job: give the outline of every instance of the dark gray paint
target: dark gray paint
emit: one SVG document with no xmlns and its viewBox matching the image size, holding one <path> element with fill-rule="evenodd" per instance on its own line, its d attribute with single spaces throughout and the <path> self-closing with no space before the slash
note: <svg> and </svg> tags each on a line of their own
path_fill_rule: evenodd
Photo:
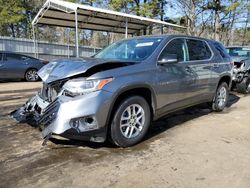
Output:
<svg viewBox="0 0 250 188">
<path fill-rule="evenodd" d="M 224 62 L 223 60 L 211 45 L 210 40 L 185 36 L 166 36 L 151 56 L 145 60 L 128 66 L 104 71 L 98 71 L 86 79 L 100 79 L 114 77 L 113 81 L 105 86 L 101 91 L 94 92 L 86 95 L 74 97 L 68 97 L 61 94 L 57 96 L 60 106 L 56 119 L 44 130 L 43 135 L 45 138 L 49 133 L 62 134 L 70 130 L 69 121 L 74 118 L 94 115 L 98 123 L 99 130 L 103 131 L 101 137 L 105 140 L 106 136 L 106 132 L 110 116 L 116 100 L 123 92 L 133 89 L 140 88 L 146 88 L 151 91 L 152 107 L 154 115 L 154 120 L 170 112 L 193 105 L 205 102 L 211 102 L 216 92 L 217 87 L 222 77 L 227 76 L 231 80 L 231 70 L 230 61 Z M 206 41 L 209 46 L 212 53 L 210 59 L 198 61 L 171 63 L 160 65 L 157 63 L 159 55 L 169 41 L 176 38 L 186 38 Z M 93 67 L 104 64 L 111 61 L 89 58 L 81 61 L 77 60 L 73 61 L 67 60 L 62 60 L 49 65 L 44 66 L 39 73 L 43 81 L 48 84 L 57 80 L 66 79 L 80 75 L 83 76 L 87 71 Z M 89 139 L 93 141 L 99 141 L 94 139 L 97 134 L 93 132 Z M 34 106 L 38 100 L 33 100 L 32 105 Z M 84 135 L 90 133 L 82 133 L 85 140 Z M 113 63 L 123 63 L 114 61 Z M 40 99 L 40 96 L 35 97 Z"/>
</svg>

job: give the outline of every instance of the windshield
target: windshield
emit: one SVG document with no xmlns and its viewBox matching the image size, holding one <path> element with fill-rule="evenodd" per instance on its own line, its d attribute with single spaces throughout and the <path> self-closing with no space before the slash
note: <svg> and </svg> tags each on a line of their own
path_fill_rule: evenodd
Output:
<svg viewBox="0 0 250 188">
<path fill-rule="evenodd" d="M 115 43 L 109 46 L 94 56 L 95 58 L 110 59 L 124 60 L 139 61 L 143 60 L 149 57 L 154 51 L 163 39 L 164 38 L 140 38 L 138 39 L 133 39 L 121 41 Z"/>
<path fill-rule="evenodd" d="M 250 57 L 250 47 L 248 48 L 240 47 L 236 47 L 238 48 L 228 48 L 227 50 L 230 56 L 237 56 L 246 57 Z"/>
</svg>

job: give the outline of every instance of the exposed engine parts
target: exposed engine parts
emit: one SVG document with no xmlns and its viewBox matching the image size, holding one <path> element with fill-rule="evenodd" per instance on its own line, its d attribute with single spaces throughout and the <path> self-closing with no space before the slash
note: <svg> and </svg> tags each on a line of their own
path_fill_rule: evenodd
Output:
<svg viewBox="0 0 250 188">
<path fill-rule="evenodd" d="M 233 85 L 236 90 L 241 93 L 243 93 L 245 94 L 250 92 L 250 63 L 245 63 L 247 62 L 243 60 L 239 62 L 234 62 L 233 75 L 232 80 L 233 78 Z"/>
</svg>

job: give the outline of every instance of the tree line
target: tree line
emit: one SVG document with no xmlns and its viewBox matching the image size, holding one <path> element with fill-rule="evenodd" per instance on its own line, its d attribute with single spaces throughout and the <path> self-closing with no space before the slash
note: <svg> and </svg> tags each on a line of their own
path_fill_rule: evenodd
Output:
<svg viewBox="0 0 250 188">
<path fill-rule="evenodd" d="M 173 28 L 156 28 L 152 27 L 147 30 L 144 30 L 142 34 L 159 34 L 161 29 L 165 33 L 178 33 L 204 37 L 213 39 L 220 41 L 226 45 L 250 45 L 250 0 L 67 0 L 76 3 L 89 4 L 87 5 L 110 9 L 134 15 L 143 16 L 181 25 L 187 26 L 187 30 L 176 30 Z M 32 38 L 32 29 L 31 24 L 32 20 L 46 0 L 0 0 L 0 35 L 22 38 Z M 37 29 L 38 37 L 39 39 L 52 42 L 69 43 L 74 43 L 74 30 L 54 27 L 43 26 Z M 81 45 L 89 45 L 102 47 L 114 41 L 124 37 L 123 35 L 104 32 L 98 32 L 82 30 L 80 32 L 80 41 Z"/>
</svg>

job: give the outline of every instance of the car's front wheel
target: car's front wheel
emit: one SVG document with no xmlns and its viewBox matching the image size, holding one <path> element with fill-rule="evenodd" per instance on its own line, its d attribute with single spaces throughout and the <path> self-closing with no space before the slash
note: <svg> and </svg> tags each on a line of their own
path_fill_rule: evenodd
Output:
<svg viewBox="0 0 250 188">
<path fill-rule="evenodd" d="M 117 145 L 121 147 L 128 147 L 136 144 L 141 141 L 147 132 L 148 129 L 150 125 L 151 119 L 151 114 L 149 105 L 146 100 L 142 97 L 138 96 L 132 96 L 122 101 L 116 111 L 113 118 L 111 125 L 110 135 L 113 142 Z"/>
<path fill-rule="evenodd" d="M 214 95 L 214 99 L 212 104 L 212 108 L 213 110 L 218 112 L 223 111 L 226 106 L 228 102 L 229 94 L 229 89 L 227 83 L 223 82 L 218 86 L 215 96 Z"/>
<path fill-rule="evenodd" d="M 37 70 L 35 69 L 30 69 L 26 71 L 25 76 L 25 80 L 29 82 L 35 82 L 39 80 L 39 75 L 38 77 Z"/>
</svg>

